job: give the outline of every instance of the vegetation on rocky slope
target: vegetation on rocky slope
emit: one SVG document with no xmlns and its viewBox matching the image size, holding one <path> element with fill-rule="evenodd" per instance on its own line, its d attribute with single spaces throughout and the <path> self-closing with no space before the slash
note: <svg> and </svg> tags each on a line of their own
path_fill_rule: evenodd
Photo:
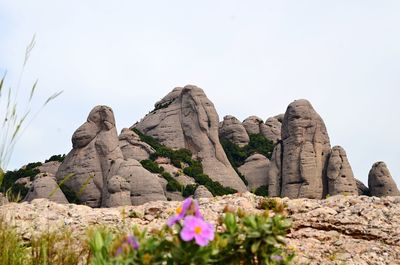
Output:
<svg viewBox="0 0 400 265">
<path fill-rule="evenodd" d="M 154 148 L 157 151 L 151 155 L 149 160 L 145 160 L 141 161 L 142 165 L 151 172 L 162 174 L 165 170 L 154 162 L 158 157 L 164 157 L 169 158 L 174 166 L 183 170 L 183 173 L 193 178 L 198 185 L 203 185 L 215 196 L 230 194 L 237 192 L 236 190 L 229 187 L 224 187 L 218 182 L 212 180 L 208 175 L 204 174 L 201 162 L 192 158 L 192 153 L 186 149 L 182 149 L 174 150 L 161 144 L 153 137 L 146 135 L 139 130 L 133 129 L 134 132 L 139 135 L 140 139 Z M 185 197 L 193 195 L 194 189 L 191 186 L 187 189 L 183 188 L 182 193 Z M 176 183 L 172 183 L 173 176 L 170 178 L 162 176 L 167 179 L 170 189 L 174 189 L 178 188 Z"/>
</svg>

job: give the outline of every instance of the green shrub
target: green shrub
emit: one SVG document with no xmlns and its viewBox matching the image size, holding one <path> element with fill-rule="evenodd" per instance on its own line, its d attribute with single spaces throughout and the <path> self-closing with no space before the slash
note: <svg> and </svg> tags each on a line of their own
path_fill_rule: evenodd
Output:
<svg viewBox="0 0 400 265">
<path fill-rule="evenodd" d="M 223 148 L 228 158 L 228 159 L 234 168 L 237 168 L 244 164 L 244 163 L 248 156 L 248 154 L 244 148 L 242 148 L 228 140 L 220 137 L 220 141 Z"/>
<path fill-rule="evenodd" d="M 182 196 L 185 198 L 186 198 L 190 196 L 194 195 L 195 191 L 199 185 L 197 184 L 193 184 L 189 185 L 186 185 L 183 190 L 182 192 Z"/>
<path fill-rule="evenodd" d="M 268 186 L 264 185 L 259 187 L 254 191 L 254 193 L 255 195 L 267 197 L 268 195 Z"/>
<path fill-rule="evenodd" d="M 150 160 L 145 160 L 141 161 L 142 165 L 147 169 L 152 172 L 156 173 L 160 173 L 154 164 L 148 161 L 153 161 L 159 157 L 165 157 L 169 158 L 176 167 L 181 168 L 183 162 L 189 166 L 183 168 L 183 173 L 195 179 L 196 183 L 206 186 L 209 191 L 215 196 L 236 193 L 237 191 L 231 188 L 222 186 L 219 182 L 215 182 L 209 178 L 210 177 L 204 174 L 202 165 L 200 161 L 192 159 L 192 154 L 190 150 L 184 149 L 173 150 L 157 142 L 157 140 L 150 136 L 144 134 L 140 131 L 134 128 L 133 131 L 139 135 L 140 139 L 153 147 L 157 151 L 150 155 Z M 172 189 L 178 188 L 174 185 L 170 183 L 169 188 Z"/>
<path fill-rule="evenodd" d="M 275 146 L 275 144 L 270 140 L 265 137 L 261 134 L 250 134 L 249 137 L 250 137 L 250 141 L 248 145 L 244 147 L 248 155 L 249 156 L 255 153 L 258 153 L 263 155 L 269 159 L 271 159 L 272 153 Z"/>
<path fill-rule="evenodd" d="M 151 160 L 142 160 L 140 162 L 144 168 L 153 173 L 156 173 L 160 174 L 165 171 L 163 167 L 159 167 L 159 165 L 155 162 Z"/>
<path fill-rule="evenodd" d="M 201 265 L 215 264 L 238 265 L 242 264 L 251 265 L 269 264 L 274 265 L 290 265 L 294 255 L 286 249 L 285 237 L 291 225 L 290 221 L 278 213 L 270 217 L 267 211 L 260 215 L 232 212 L 225 213 L 220 218 L 220 224 L 223 229 L 218 230 L 202 218 L 197 205 L 190 199 L 186 199 L 183 204 L 189 203 L 188 210 L 181 215 L 176 215 L 163 227 L 159 230 L 152 230 L 151 232 L 135 227 L 129 235 L 117 235 L 109 231 L 96 231 L 91 237 L 89 243 L 92 255 L 92 265 L 119 264 L 130 264 L 134 265 L 145 264 L 159 265 L 163 264 L 186 265 L 192 264 Z M 190 229 L 189 219 L 205 229 L 210 229 L 208 235 L 204 234 L 206 241 L 196 241 L 196 235 L 192 238 L 184 236 Z M 204 232 L 200 229 L 199 233 Z"/>
<path fill-rule="evenodd" d="M 174 192 L 172 191 L 177 191 L 181 192 L 183 189 L 182 185 L 175 179 L 171 176 L 171 174 L 167 172 L 163 172 L 162 175 L 162 177 L 168 181 L 167 185 L 166 187 L 167 191 Z"/>
<path fill-rule="evenodd" d="M 261 134 L 250 134 L 249 136 L 250 140 L 248 145 L 241 147 L 224 138 L 220 138 L 220 141 L 225 152 L 230 162 L 234 168 L 237 168 L 244 164 L 246 159 L 253 154 L 258 153 L 263 155 L 270 159 L 271 159 L 272 153 L 275 146 L 273 142 L 268 139 Z"/>
<path fill-rule="evenodd" d="M 11 171 L 7 171 L 4 175 L 4 179 L 2 184 L 0 188 L 3 192 L 8 191 L 12 193 L 11 195 L 13 196 L 17 196 L 18 194 L 23 198 L 27 194 L 28 190 L 27 188 L 22 185 L 16 184 L 15 183 L 18 179 L 28 177 L 30 178 L 30 181 L 33 181 L 35 176 L 40 173 L 38 169 L 35 168 L 43 164 L 40 162 L 36 162 L 34 163 L 30 163 L 25 166 L 24 167 L 17 170 Z"/>
<path fill-rule="evenodd" d="M 64 153 L 63 155 L 59 154 L 60 155 L 54 155 L 49 158 L 50 159 L 45 160 L 45 163 L 53 161 L 61 162 L 61 164 L 64 160 L 66 155 Z"/>
</svg>

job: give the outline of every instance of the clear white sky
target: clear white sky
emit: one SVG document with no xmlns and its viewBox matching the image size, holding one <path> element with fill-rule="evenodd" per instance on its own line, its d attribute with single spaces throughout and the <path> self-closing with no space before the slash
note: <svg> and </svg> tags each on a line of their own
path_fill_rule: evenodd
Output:
<svg viewBox="0 0 400 265">
<path fill-rule="evenodd" d="M 400 184 L 400 126 L 399 122 L 400 68 L 400 1 L 337 0 L 333 1 L 235 1 L 231 0 L 175 1 L 108 1 L 0 0 L 0 74 L 7 70 L 7 86 L 16 86 L 23 59 L 25 48 L 35 33 L 37 42 L 25 71 L 21 87 L 28 91 L 36 78 L 39 79 L 35 101 L 37 105 L 54 92 L 64 90 L 63 94 L 44 109 L 24 133 L 15 150 L 8 169 L 16 168 L 28 162 L 44 160 L 54 154 L 67 153 L 71 148 L 70 138 L 75 129 L 83 123 L 92 107 L 101 103 L 113 108 L 119 129 L 130 126 L 153 108 L 153 104 L 176 86 L 192 84 L 202 87 L 215 105 L 220 117 L 230 114 L 242 119 L 254 114 L 264 118 L 284 112 L 288 104 L 295 99 L 304 98 L 309 99 L 326 123 L 332 145 L 342 145 L 346 150 L 355 175 L 365 183 L 371 165 L 378 160 L 385 161 L 396 180 Z"/>
</svg>

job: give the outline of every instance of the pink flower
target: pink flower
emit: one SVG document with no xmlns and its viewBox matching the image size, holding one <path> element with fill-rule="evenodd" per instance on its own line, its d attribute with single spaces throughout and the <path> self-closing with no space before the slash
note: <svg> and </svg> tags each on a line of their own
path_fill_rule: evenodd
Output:
<svg viewBox="0 0 400 265">
<path fill-rule="evenodd" d="M 214 239 L 214 226 L 211 224 L 206 222 L 201 218 L 195 216 L 191 216 L 189 215 L 184 219 L 184 223 L 183 228 L 180 233 L 181 239 L 185 241 L 190 241 L 194 239 L 195 239 L 196 244 L 200 246 L 206 246 L 209 242 L 210 241 Z"/>
<path fill-rule="evenodd" d="M 167 226 L 171 227 L 181 220 L 187 215 L 193 215 L 199 218 L 203 219 L 202 215 L 201 215 L 197 201 L 196 201 L 191 198 L 186 198 L 188 199 L 185 199 L 181 207 L 176 208 L 176 215 L 172 216 L 167 222 Z"/>
<path fill-rule="evenodd" d="M 133 249 L 136 250 L 139 248 L 139 244 L 135 236 L 131 235 L 129 235 L 125 237 L 120 246 L 117 250 L 116 252 L 116 256 L 121 254 L 124 252 L 128 252 Z"/>
</svg>

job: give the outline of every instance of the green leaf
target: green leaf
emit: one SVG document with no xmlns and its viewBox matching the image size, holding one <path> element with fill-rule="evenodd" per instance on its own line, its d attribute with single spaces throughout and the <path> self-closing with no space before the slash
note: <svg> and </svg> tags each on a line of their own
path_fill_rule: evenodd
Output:
<svg viewBox="0 0 400 265">
<path fill-rule="evenodd" d="M 251 251 L 253 254 L 257 252 L 261 243 L 261 241 L 258 241 L 254 242 L 251 246 Z"/>
<path fill-rule="evenodd" d="M 101 251 L 102 247 L 103 247 L 104 243 L 101 233 L 97 231 L 95 234 L 94 243 L 94 247 L 96 251 Z"/>
<path fill-rule="evenodd" d="M 230 213 L 226 213 L 225 217 L 224 222 L 227 228 L 229 233 L 233 233 L 235 232 L 237 227 L 236 224 L 236 219 L 234 214 Z"/>
</svg>

